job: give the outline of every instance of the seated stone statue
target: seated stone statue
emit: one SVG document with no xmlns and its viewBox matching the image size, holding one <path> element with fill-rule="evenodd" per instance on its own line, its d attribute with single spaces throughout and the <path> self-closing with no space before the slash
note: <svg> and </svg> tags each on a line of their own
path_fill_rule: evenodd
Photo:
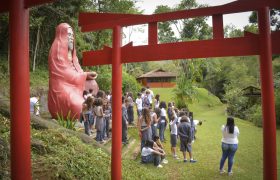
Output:
<svg viewBox="0 0 280 180">
<path fill-rule="evenodd" d="M 48 104 L 49 111 L 53 118 L 57 118 L 57 114 L 61 115 L 65 118 L 70 111 L 71 113 L 71 118 L 78 118 L 82 109 L 83 97 L 83 91 L 86 89 L 93 89 L 93 94 L 98 92 L 98 86 L 95 80 L 98 75 L 94 72 L 85 72 L 82 70 L 77 58 L 74 39 L 74 35 L 71 26 L 65 23 L 62 23 L 57 26 L 55 39 L 52 45 L 50 50 L 48 59 L 49 67 L 49 81 Z M 87 87 L 84 85 L 87 84 Z"/>
</svg>

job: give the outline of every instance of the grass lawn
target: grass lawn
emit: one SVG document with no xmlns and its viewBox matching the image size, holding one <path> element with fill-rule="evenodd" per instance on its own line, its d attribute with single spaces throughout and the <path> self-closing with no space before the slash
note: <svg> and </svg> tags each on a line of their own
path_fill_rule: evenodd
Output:
<svg viewBox="0 0 280 180">
<path fill-rule="evenodd" d="M 235 124 L 240 128 L 239 146 L 235 158 L 235 162 L 233 168 L 234 175 L 231 177 L 227 177 L 227 175 L 219 175 L 219 163 L 221 156 L 221 126 L 226 123 L 225 106 L 219 102 L 218 98 L 210 94 L 204 89 L 199 89 L 197 100 L 195 103 L 189 106 L 190 110 L 194 112 L 194 119 L 203 120 L 202 126 L 198 126 L 197 139 L 193 145 L 193 152 L 194 158 L 199 161 L 195 164 L 185 163 L 182 162 L 183 158 L 181 153 L 179 150 L 179 142 L 177 146 L 177 153 L 181 160 L 172 160 L 169 139 L 169 130 L 166 130 L 166 136 L 168 140 L 164 145 L 169 163 L 161 169 L 156 168 L 152 165 L 144 165 L 140 164 L 140 157 L 135 160 L 126 160 L 122 161 L 126 164 L 123 168 L 123 175 L 124 179 L 133 179 L 137 178 L 152 179 L 255 179 L 263 179 L 262 134 L 262 129 L 255 126 L 249 122 L 235 118 Z M 158 89 L 152 89 L 155 94 L 160 94 L 160 99 L 167 102 L 172 101 L 172 88 Z M 279 156 L 280 152 L 280 146 L 279 142 L 280 132 L 278 129 L 277 134 L 278 144 L 277 142 L 278 168 L 280 160 Z M 138 139 L 136 129 L 134 128 L 128 130 L 131 137 Z M 225 164 L 225 169 L 227 169 L 227 161 Z M 278 175 L 280 174 L 279 167 L 278 169 Z M 142 174 L 141 174 L 137 171 L 142 171 Z"/>
</svg>

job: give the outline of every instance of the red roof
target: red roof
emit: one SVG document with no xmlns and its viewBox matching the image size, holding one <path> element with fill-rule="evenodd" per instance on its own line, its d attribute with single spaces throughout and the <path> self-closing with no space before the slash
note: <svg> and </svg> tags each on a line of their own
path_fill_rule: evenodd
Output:
<svg viewBox="0 0 280 180">
<path fill-rule="evenodd" d="M 151 77 L 173 77 L 175 78 L 177 76 L 176 73 L 170 72 L 165 71 L 161 69 L 157 69 L 152 71 L 151 71 L 144 74 L 138 77 L 137 79 Z"/>
</svg>

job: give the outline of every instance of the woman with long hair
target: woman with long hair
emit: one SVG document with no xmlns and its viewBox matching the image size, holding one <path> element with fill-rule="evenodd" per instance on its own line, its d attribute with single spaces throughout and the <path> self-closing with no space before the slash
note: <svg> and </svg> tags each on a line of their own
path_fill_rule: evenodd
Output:
<svg viewBox="0 0 280 180">
<path fill-rule="evenodd" d="M 163 142 L 165 141 L 164 133 L 166 128 L 167 120 L 166 115 L 167 117 L 166 107 L 167 109 L 166 103 L 165 101 L 161 101 L 160 104 L 159 108 L 161 109 L 160 118 L 159 123 L 158 121 L 159 125 L 159 133 L 160 141 Z"/>
<path fill-rule="evenodd" d="M 235 152 L 237 151 L 238 147 L 238 140 L 239 130 L 237 126 L 235 126 L 234 119 L 233 117 L 228 117 L 226 127 L 224 124 L 221 129 L 223 137 L 222 140 L 222 156 L 220 162 L 220 174 L 221 174 L 225 173 L 224 169 L 223 169 L 225 161 L 228 157 L 228 174 L 229 176 L 233 174 L 232 171 L 232 167 L 233 165 Z"/>
<path fill-rule="evenodd" d="M 145 141 L 150 140 L 152 140 L 152 136 L 151 123 L 151 119 L 150 112 L 149 108 L 143 108 L 142 112 L 142 116 L 139 118 L 138 125 L 139 134 L 141 138 L 141 151 L 145 144 Z"/>
</svg>

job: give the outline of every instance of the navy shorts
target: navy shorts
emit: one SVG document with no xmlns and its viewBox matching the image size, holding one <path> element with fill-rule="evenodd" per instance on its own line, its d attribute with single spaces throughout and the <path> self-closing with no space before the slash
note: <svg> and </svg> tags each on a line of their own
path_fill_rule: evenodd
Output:
<svg viewBox="0 0 280 180">
<path fill-rule="evenodd" d="M 188 151 L 186 152 L 192 152 L 192 148 L 191 143 L 190 145 L 186 139 L 181 139 L 180 143 L 181 141 L 180 146 L 180 151 L 184 152 Z"/>
</svg>

